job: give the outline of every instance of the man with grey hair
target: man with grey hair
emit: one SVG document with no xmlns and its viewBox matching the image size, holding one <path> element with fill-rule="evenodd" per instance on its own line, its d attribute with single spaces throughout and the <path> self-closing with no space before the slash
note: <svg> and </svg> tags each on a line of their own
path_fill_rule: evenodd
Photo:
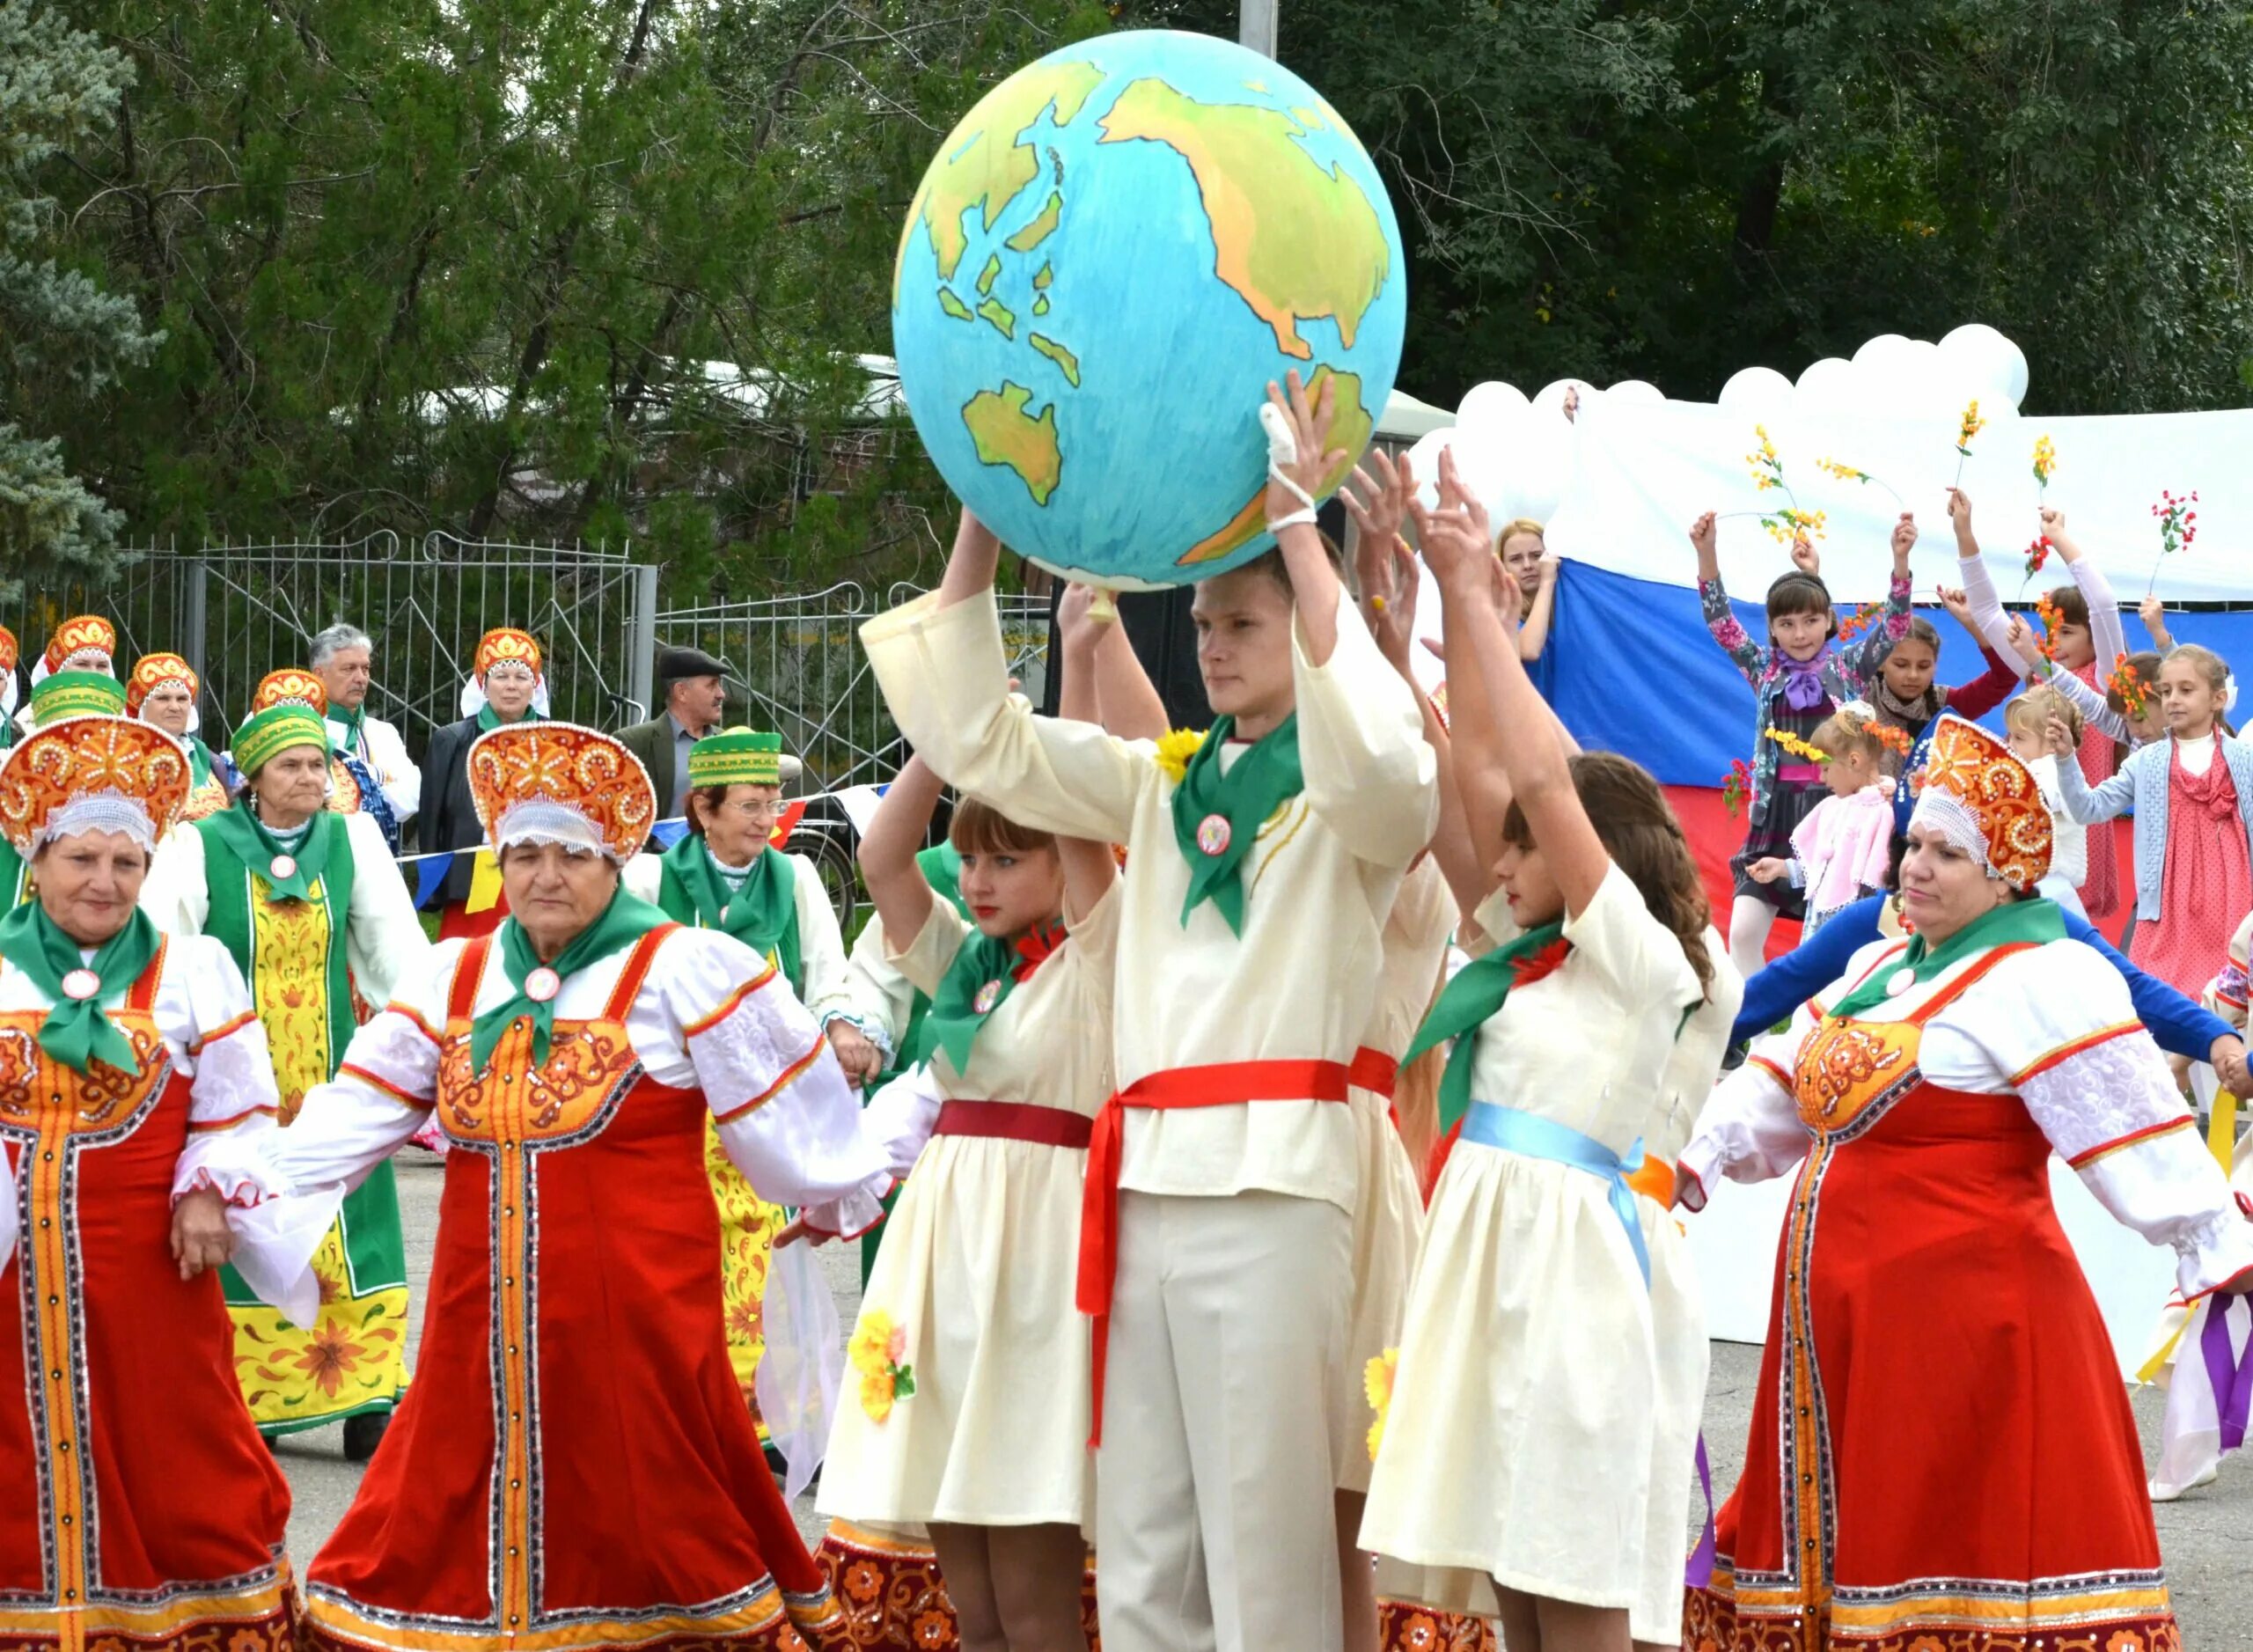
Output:
<svg viewBox="0 0 2253 1652">
<path fill-rule="evenodd" d="M 340 621 L 319 632 L 312 640 L 309 665 L 323 684 L 327 698 L 327 720 L 334 748 L 359 759 L 377 778 L 400 827 L 419 811 L 422 779 L 419 769 L 409 759 L 401 736 L 393 725 L 367 715 L 364 703 L 371 681 L 372 639 L 349 622 Z"/>
</svg>

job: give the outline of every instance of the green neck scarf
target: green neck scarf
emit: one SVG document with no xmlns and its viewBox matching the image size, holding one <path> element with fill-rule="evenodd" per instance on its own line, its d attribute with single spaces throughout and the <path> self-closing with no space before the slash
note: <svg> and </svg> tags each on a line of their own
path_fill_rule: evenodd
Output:
<svg viewBox="0 0 2253 1652">
<path fill-rule="evenodd" d="M 503 722 L 488 702 L 481 708 L 475 716 L 480 732 L 489 732 L 497 728 L 515 725 Z M 532 723 L 543 720 L 536 709 L 528 706 L 517 721 L 518 723 Z"/>
<path fill-rule="evenodd" d="M 522 927 L 512 916 L 499 927 L 497 951 L 513 992 L 507 1000 L 473 1017 L 471 1050 L 473 1071 L 482 1075 L 503 1032 L 517 1017 L 529 1016 L 532 1025 L 532 1065 L 544 1065 L 551 1049 L 556 993 L 537 1001 L 525 990 L 528 978 L 543 967 Z M 603 914 L 569 944 L 548 968 L 560 983 L 579 970 L 628 948 L 648 932 L 670 921 L 660 909 L 626 892 L 621 881 Z"/>
<path fill-rule="evenodd" d="M 211 782 L 214 772 L 211 750 L 200 736 L 191 733 L 184 738 L 190 761 L 191 774 L 191 790 L 202 788 Z"/>
<path fill-rule="evenodd" d="M 1303 781 L 1294 711 L 1223 772 L 1220 756 L 1235 726 L 1232 717 L 1218 718 L 1189 764 L 1171 800 L 1178 845 L 1190 869 L 1190 883 L 1180 921 L 1185 925 L 1198 904 L 1209 899 L 1235 934 L 1241 936 L 1245 893 L 1242 870 L 1261 826 L 1281 804 L 1302 793 Z"/>
<path fill-rule="evenodd" d="M 1059 922 L 1039 926 L 1011 940 L 1002 940 L 975 931 L 966 937 L 938 987 L 922 1024 L 923 1059 L 943 1052 L 958 1078 L 964 1075 L 977 1035 L 1019 984 L 1019 971 L 1026 977 L 1066 938 L 1065 926 Z"/>
<path fill-rule="evenodd" d="M 755 857 L 741 888 L 731 892 L 713 865 L 704 839 L 689 832 L 660 857 L 661 873 L 658 904 L 673 918 L 731 935 L 774 963 L 796 992 L 803 987 L 803 968 L 796 899 L 796 874 L 784 855 L 770 846 Z"/>
<path fill-rule="evenodd" d="M 341 709 L 332 705 L 326 714 L 329 721 L 341 724 L 345 731 L 343 749 L 356 755 L 363 755 L 363 727 L 366 715 L 364 701 L 360 707 L 349 710 Z"/>
<path fill-rule="evenodd" d="M 344 817 L 324 811 L 313 816 L 304 841 L 294 848 L 285 844 L 254 815 L 252 800 L 246 795 L 227 809 L 211 815 L 209 824 L 251 870 L 268 880 L 274 899 L 309 899 L 329 860 L 333 848 L 344 831 Z M 286 876 L 276 871 L 277 860 L 290 867 Z"/>
<path fill-rule="evenodd" d="M 160 946 L 162 937 L 148 914 L 136 909 L 121 930 L 97 951 L 90 964 L 83 960 L 80 947 L 35 903 L 18 907 L 0 921 L 0 958 L 25 972 L 41 992 L 54 1001 L 38 1035 L 38 1043 L 49 1057 L 85 1075 L 94 1059 L 128 1076 L 140 1070 L 139 1059 L 129 1039 L 100 1007 L 103 999 L 125 991 L 140 977 Z M 76 999 L 64 990 L 67 976 L 89 969 L 99 980 L 96 993 Z"/>
<path fill-rule="evenodd" d="M 2065 937 L 2061 910 L 2050 899 L 2038 898 L 2020 899 L 1999 907 L 1970 922 L 1936 947 L 1929 947 L 1923 935 L 1913 936 L 1904 954 L 1893 963 L 1878 969 L 1827 1011 L 1832 1018 L 1852 1018 L 1892 997 L 1887 988 L 1904 966 L 1911 971 L 1913 982 L 1924 983 L 1961 960 L 1992 947 L 2025 943 L 2040 944 Z"/>
<path fill-rule="evenodd" d="M 1442 1134 L 1453 1128 L 1468 1111 L 1475 1061 L 1475 1031 L 1499 1011 L 1513 987 L 1543 977 L 1559 966 L 1568 948 L 1560 920 L 1523 932 L 1518 937 L 1464 966 L 1445 988 L 1423 1022 L 1400 1063 L 1403 1068 L 1446 1039 L 1455 1039 L 1439 1090 L 1439 1122 Z"/>
</svg>

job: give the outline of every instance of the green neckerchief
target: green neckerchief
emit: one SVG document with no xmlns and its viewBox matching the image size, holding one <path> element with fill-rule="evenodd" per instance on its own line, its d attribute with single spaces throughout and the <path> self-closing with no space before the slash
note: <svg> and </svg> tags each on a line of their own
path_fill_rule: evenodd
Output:
<svg viewBox="0 0 2253 1652">
<path fill-rule="evenodd" d="M 499 927 L 497 951 L 513 992 L 507 1000 L 473 1017 L 471 1050 L 473 1071 L 482 1075 L 504 1030 L 517 1017 L 529 1015 L 532 1024 L 532 1064 L 537 1068 L 547 1061 L 552 1043 L 555 996 L 536 1002 L 524 990 L 527 979 L 542 966 L 519 923 L 511 916 Z M 561 980 L 635 943 L 643 935 L 670 921 L 662 910 L 627 892 L 620 882 L 604 914 L 566 946 L 549 968 Z"/>
<path fill-rule="evenodd" d="M 331 706 L 327 713 L 327 720 L 341 724 L 345 731 L 343 750 L 356 755 L 366 755 L 360 749 L 363 736 L 363 727 L 366 715 L 364 701 L 360 707 L 348 710 Z"/>
<path fill-rule="evenodd" d="M 1003 941 L 973 929 L 965 938 L 937 988 L 921 1024 L 922 1058 L 928 1060 L 939 1052 L 946 1054 L 958 1078 L 963 1076 L 976 1037 L 1018 985 L 1016 969 L 1029 959 L 1045 958 L 1065 936 L 1064 926 L 1037 926 L 1029 935 L 1046 935 L 1047 947 L 1028 954 L 1020 945 L 1021 936 Z"/>
<path fill-rule="evenodd" d="M 803 966 L 796 897 L 796 873 L 782 852 L 769 846 L 755 857 L 740 889 L 731 892 L 714 866 L 705 840 L 688 832 L 660 857 L 661 875 L 658 905 L 674 919 L 732 935 L 775 964 L 796 994 L 803 988 Z"/>
<path fill-rule="evenodd" d="M 1294 711 L 1223 772 L 1220 755 L 1234 728 L 1233 717 L 1218 718 L 1188 765 L 1171 802 L 1178 848 L 1190 867 L 1190 883 L 1180 921 L 1185 925 L 1198 904 L 1209 899 L 1235 934 L 1242 934 L 1244 894 L 1242 866 L 1254 844 L 1259 829 L 1281 805 L 1302 793 L 1303 782 Z M 1227 825 L 1216 852 L 1209 852 L 1200 839 L 1205 822 L 1216 817 Z"/>
<path fill-rule="evenodd" d="M 1833 1018 L 1852 1018 L 1886 1001 L 1893 995 L 1887 988 L 1904 966 L 1912 971 L 1913 981 L 1922 984 L 1963 958 L 1992 947 L 2022 943 L 2039 944 L 2065 937 L 2061 912 L 2055 903 L 2043 897 L 2007 902 L 1973 921 L 1936 947 L 1928 947 L 1923 935 L 1913 936 L 1905 952 L 1891 965 L 1879 968 L 1826 1012 Z"/>
<path fill-rule="evenodd" d="M 131 1041 L 100 1007 L 102 999 L 127 990 L 144 972 L 162 942 L 158 929 L 144 912 L 136 909 L 122 929 L 97 950 L 90 964 L 83 958 L 80 946 L 48 916 L 41 906 L 34 903 L 17 907 L 0 921 L 0 958 L 24 971 L 53 1003 L 38 1034 L 38 1044 L 51 1058 L 85 1075 L 94 1059 L 130 1076 L 140 1071 L 140 1062 Z M 79 969 L 91 969 L 99 980 L 99 991 L 88 998 L 74 999 L 64 991 L 64 978 Z"/>
<path fill-rule="evenodd" d="M 197 735 L 191 733 L 183 738 L 190 759 L 191 774 L 191 791 L 200 789 L 209 783 L 214 776 L 213 755 L 208 745 Z"/>
<path fill-rule="evenodd" d="M 209 818 L 209 829 L 217 833 L 228 847 L 249 869 L 267 880 L 275 899 L 311 899 L 312 884 L 322 876 L 334 842 L 342 834 L 344 817 L 324 811 L 313 816 L 303 844 L 294 848 L 280 841 L 255 815 L 251 799 L 246 796 Z M 295 863 L 287 877 L 276 876 L 273 863 L 282 855 Z"/>
<path fill-rule="evenodd" d="M 503 723 L 488 702 L 479 709 L 476 717 L 480 733 L 489 732 L 497 728 L 514 725 Z M 537 722 L 542 720 L 540 714 L 533 708 L 528 706 L 516 722 L 522 723 Z"/>
<path fill-rule="evenodd" d="M 1521 962 L 1530 962 L 1552 943 L 1564 944 L 1562 920 L 1536 927 L 1464 966 L 1444 988 L 1422 1023 L 1399 1065 L 1404 1068 L 1444 1039 L 1455 1039 L 1439 1090 L 1439 1125 L 1442 1134 L 1453 1128 L 1467 1112 L 1473 1074 L 1476 1030 L 1499 1011 L 1519 977 Z"/>
</svg>

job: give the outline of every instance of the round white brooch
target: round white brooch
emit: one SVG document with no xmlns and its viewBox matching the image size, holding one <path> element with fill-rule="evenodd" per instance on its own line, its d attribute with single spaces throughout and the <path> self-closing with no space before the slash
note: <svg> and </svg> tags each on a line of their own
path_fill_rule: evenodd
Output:
<svg viewBox="0 0 2253 1652">
<path fill-rule="evenodd" d="M 530 973 L 525 979 L 524 988 L 525 995 L 534 1002 L 545 1003 L 554 1000 L 561 989 L 561 977 L 553 968 L 541 966 Z"/>
<path fill-rule="evenodd" d="M 979 988 L 972 1000 L 973 1011 L 981 1016 L 990 1012 L 1001 996 L 1001 982 L 997 980 L 988 981 Z"/>
<path fill-rule="evenodd" d="M 1915 973 L 1913 968 L 1904 966 L 1895 971 L 1888 979 L 1885 984 L 1885 990 L 1889 996 L 1897 996 L 1907 992 L 1915 983 Z"/>
<path fill-rule="evenodd" d="M 294 857 L 287 854 L 282 854 L 275 856 L 270 863 L 269 870 L 273 878 L 277 881 L 286 880 L 293 877 L 297 870 L 297 863 Z"/>
<path fill-rule="evenodd" d="M 82 967 L 70 972 L 63 976 L 62 985 L 64 994 L 73 1001 L 84 1002 L 94 998 L 100 989 L 99 978 L 92 969 Z"/>
<path fill-rule="evenodd" d="M 1197 827 L 1196 841 L 1200 850 L 1207 855 L 1218 855 L 1228 848 L 1231 837 L 1231 828 L 1226 817 L 1215 812 L 1204 818 Z"/>
</svg>

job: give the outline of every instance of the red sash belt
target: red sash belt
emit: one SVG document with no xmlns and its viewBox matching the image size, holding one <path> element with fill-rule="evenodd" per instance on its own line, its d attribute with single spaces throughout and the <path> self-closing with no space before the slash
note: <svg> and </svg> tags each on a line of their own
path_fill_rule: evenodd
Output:
<svg viewBox="0 0 2253 1652">
<path fill-rule="evenodd" d="M 1327 1061 L 1280 1060 L 1188 1067 L 1150 1074 L 1110 1097 L 1094 1120 L 1085 1177 L 1076 1299 L 1080 1311 L 1092 1316 L 1093 1424 L 1090 1446 L 1100 1443 L 1108 1329 L 1117 1260 L 1119 1192 L 1125 1109 L 1185 1110 L 1277 1101 L 1345 1102 L 1352 1079 L 1347 1065 Z"/>
<path fill-rule="evenodd" d="M 1370 1091 L 1391 1100 L 1394 1094 L 1398 1066 L 1397 1060 L 1364 1045 L 1357 1049 L 1347 1069 L 1348 1083 L 1354 1087 Z"/>
<path fill-rule="evenodd" d="M 1061 1148 L 1088 1148 L 1095 1122 L 1090 1118 L 1059 1108 L 996 1100 L 948 1098 L 943 1102 L 933 1132 L 935 1136 L 962 1136 L 1006 1139 Z"/>
</svg>

